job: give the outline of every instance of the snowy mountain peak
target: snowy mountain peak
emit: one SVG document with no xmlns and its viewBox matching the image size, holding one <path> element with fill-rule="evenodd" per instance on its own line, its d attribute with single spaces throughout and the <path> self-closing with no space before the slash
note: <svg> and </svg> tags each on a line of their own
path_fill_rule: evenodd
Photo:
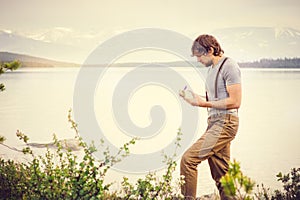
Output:
<svg viewBox="0 0 300 200">
<path fill-rule="evenodd" d="M 11 30 L 3 29 L 5 30 L 0 30 L 0 35 L 11 35 L 12 33 L 12 31 Z"/>
<path fill-rule="evenodd" d="M 275 34 L 275 38 L 278 38 L 276 39 L 283 37 L 295 37 L 300 36 L 300 33 L 299 32 L 295 30 L 290 28 L 276 27 L 274 29 Z"/>
<path fill-rule="evenodd" d="M 2 32 L 8 34 L 12 34 L 12 31 L 7 29 L 3 29 L 5 30 L 2 30 Z"/>
<path fill-rule="evenodd" d="M 50 58 L 56 60 L 75 62 L 82 62 L 88 55 L 91 49 L 94 49 L 97 44 L 105 38 L 106 33 L 100 32 L 89 32 L 81 33 L 68 28 L 58 27 L 53 29 L 43 30 L 30 35 L 8 30 L 0 30 L 0 44 L 1 51 L 5 51 L 17 53 L 27 54 L 40 57 Z M 226 55 L 234 58 L 238 61 L 249 61 L 258 60 L 262 58 L 287 58 L 300 57 L 300 31 L 292 28 L 268 27 L 234 27 L 230 28 L 219 29 L 211 33 L 219 40 Z"/>
<path fill-rule="evenodd" d="M 31 38 L 35 40 L 38 40 L 46 42 L 62 42 L 66 40 L 66 39 L 71 37 L 73 32 L 71 29 L 63 27 L 54 27 L 56 28 L 44 30 L 40 32 L 29 36 Z"/>
</svg>

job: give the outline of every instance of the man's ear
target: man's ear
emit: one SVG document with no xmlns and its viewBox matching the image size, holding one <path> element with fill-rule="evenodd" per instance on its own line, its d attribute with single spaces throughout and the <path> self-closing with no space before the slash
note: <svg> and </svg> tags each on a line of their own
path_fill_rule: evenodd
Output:
<svg viewBox="0 0 300 200">
<path fill-rule="evenodd" d="M 208 51 L 208 54 L 214 54 L 214 50 L 211 46 Z"/>
</svg>

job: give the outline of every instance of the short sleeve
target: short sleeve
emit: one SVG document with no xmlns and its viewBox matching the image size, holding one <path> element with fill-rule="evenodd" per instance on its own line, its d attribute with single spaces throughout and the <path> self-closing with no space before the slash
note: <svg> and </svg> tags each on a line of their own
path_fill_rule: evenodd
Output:
<svg viewBox="0 0 300 200">
<path fill-rule="evenodd" d="M 224 64 L 224 66 L 221 71 L 222 71 L 222 75 L 225 81 L 226 85 L 241 84 L 241 72 L 238 64 L 233 60 L 229 58 Z"/>
</svg>

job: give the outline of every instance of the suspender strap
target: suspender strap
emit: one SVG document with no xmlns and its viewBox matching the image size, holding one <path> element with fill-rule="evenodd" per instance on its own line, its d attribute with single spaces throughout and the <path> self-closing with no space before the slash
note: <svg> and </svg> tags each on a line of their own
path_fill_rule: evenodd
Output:
<svg viewBox="0 0 300 200">
<path fill-rule="evenodd" d="M 215 81 L 215 98 L 217 99 L 218 98 L 217 91 L 218 77 L 221 70 L 224 64 L 227 59 L 227 56 L 223 61 L 221 65 L 218 70 Z"/>
</svg>

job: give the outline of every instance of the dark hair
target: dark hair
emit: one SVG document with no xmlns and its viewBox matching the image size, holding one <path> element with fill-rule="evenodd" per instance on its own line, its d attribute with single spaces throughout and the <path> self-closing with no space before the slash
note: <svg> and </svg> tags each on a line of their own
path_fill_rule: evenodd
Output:
<svg viewBox="0 0 300 200">
<path fill-rule="evenodd" d="M 199 43 L 201 46 L 205 48 L 207 52 L 211 49 L 209 48 L 212 47 L 214 51 L 213 54 L 214 56 L 218 56 L 224 53 L 224 51 L 221 47 L 216 38 L 211 35 L 205 34 L 201 35 L 199 37 L 195 39 L 193 46 L 196 46 L 195 43 Z M 193 52 L 193 49 L 192 50 Z"/>
</svg>

